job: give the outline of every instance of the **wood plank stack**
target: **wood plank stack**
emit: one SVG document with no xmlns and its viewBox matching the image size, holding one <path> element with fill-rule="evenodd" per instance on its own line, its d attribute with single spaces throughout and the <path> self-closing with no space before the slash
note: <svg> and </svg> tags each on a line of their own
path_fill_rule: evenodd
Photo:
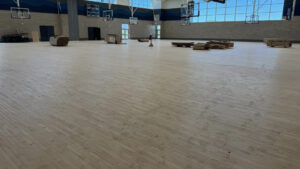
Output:
<svg viewBox="0 0 300 169">
<path fill-rule="evenodd" d="M 147 39 L 138 39 L 138 42 L 149 42 L 149 40 Z"/>
<path fill-rule="evenodd" d="M 193 50 L 209 50 L 210 48 L 208 44 L 206 43 L 197 43 L 193 46 Z"/>
<path fill-rule="evenodd" d="M 219 45 L 220 48 L 219 49 L 231 48 L 234 47 L 234 43 L 229 41 L 210 41 L 206 43 L 213 47 L 218 48 Z"/>
<path fill-rule="evenodd" d="M 198 43 L 194 45 L 193 50 L 201 50 L 216 49 L 225 49 L 232 48 L 234 47 L 234 43 L 233 42 L 225 41 L 210 41 L 206 43 Z"/>
<path fill-rule="evenodd" d="M 122 37 L 118 35 L 114 34 L 107 34 L 105 37 L 105 41 L 109 44 L 121 44 L 122 42 Z"/>
<path fill-rule="evenodd" d="M 178 47 L 190 47 L 194 45 L 194 42 L 172 42 L 172 45 Z"/>
<path fill-rule="evenodd" d="M 274 38 L 265 38 L 264 41 L 265 42 L 267 46 L 274 47 L 282 47 L 287 48 L 292 47 L 292 42 L 289 40 L 285 40 Z"/>
</svg>

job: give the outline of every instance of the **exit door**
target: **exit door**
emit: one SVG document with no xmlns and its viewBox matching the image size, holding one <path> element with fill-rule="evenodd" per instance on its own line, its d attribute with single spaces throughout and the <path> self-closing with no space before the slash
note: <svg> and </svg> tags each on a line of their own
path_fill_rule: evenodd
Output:
<svg viewBox="0 0 300 169">
<path fill-rule="evenodd" d="M 40 26 L 40 31 L 41 41 L 49 41 L 50 37 L 54 36 L 54 26 Z"/>
<path fill-rule="evenodd" d="M 88 27 L 88 39 L 91 40 L 101 40 L 101 32 L 100 28 L 94 27 Z"/>
<path fill-rule="evenodd" d="M 156 25 L 156 38 L 159 39 L 160 39 L 161 35 L 161 26 L 160 25 Z"/>
</svg>

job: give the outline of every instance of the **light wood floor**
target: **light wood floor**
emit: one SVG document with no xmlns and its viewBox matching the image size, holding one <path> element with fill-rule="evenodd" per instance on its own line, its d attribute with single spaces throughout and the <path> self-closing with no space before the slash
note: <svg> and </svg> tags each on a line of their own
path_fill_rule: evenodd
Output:
<svg viewBox="0 0 300 169">
<path fill-rule="evenodd" d="M 0 44 L 0 169 L 300 169 L 300 44 L 289 49 L 269 48 L 262 43 L 237 42 L 235 48 L 227 50 L 195 51 L 189 48 L 176 48 L 171 46 L 169 41 L 154 41 L 154 48 L 147 47 L 148 44 L 131 41 L 126 45 L 108 45 L 103 42 L 85 41 L 71 43 L 69 47 L 51 47 L 48 43 Z"/>
</svg>

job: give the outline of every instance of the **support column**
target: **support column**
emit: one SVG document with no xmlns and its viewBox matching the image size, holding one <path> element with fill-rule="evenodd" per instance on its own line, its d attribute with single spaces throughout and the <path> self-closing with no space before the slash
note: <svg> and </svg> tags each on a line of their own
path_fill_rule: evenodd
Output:
<svg viewBox="0 0 300 169">
<path fill-rule="evenodd" d="M 78 15 L 78 1 L 76 0 L 67 0 L 68 14 L 69 31 L 70 40 L 79 40 L 79 32 Z"/>
</svg>

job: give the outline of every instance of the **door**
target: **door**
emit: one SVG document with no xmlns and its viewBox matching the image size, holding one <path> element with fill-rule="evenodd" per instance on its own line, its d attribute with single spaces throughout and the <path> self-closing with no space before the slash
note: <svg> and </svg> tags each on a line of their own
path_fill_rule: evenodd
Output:
<svg viewBox="0 0 300 169">
<path fill-rule="evenodd" d="M 128 24 L 122 24 L 122 38 L 123 40 L 127 40 L 129 37 L 129 28 Z"/>
<path fill-rule="evenodd" d="M 94 28 L 94 39 L 97 40 L 101 40 L 101 33 L 100 28 Z"/>
<path fill-rule="evenodd" d="M 101 40 L 101 32 L 100 28 L 94 27 L 88 27 L 88 39 L 91 40 Z"/>
<path fill-rule="evenodd" d="M 54 26 L 40 26 L 40 31 L 41 41 L 49 41 L 50 37 L 53 36 L 54 36 Z"/>
<path fill-rule="evenodd" d="M 159 39 L 160 39 L 161 35 L 161 26 L 160 25 L 156 25 L 156 38 Z"/>
</svg>

